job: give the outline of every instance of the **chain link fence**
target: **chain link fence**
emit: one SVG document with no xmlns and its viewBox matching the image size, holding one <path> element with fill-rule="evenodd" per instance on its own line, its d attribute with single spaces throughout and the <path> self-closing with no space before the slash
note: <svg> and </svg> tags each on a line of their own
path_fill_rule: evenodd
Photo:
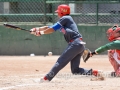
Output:
<svg viewBox="0 0 120 90">
<path fill-rule="evenodd" d="M 0 0 L 0 21 L 1 23 L 6 22 L 18 24 L 39 24 L 44 25 L 49 24 L 49 25 L 54 23 L 58 20 L 57 16 L 54 12 L 57 8 L 57 6 L 64 3 L 64 4 L 68 4 L 71 8 L 71 14 L 73 18 L 78 25 L 106 25 L 111 24 L 120 23 L 120 0 L 74 0 L 76 1 L 70 0 Z"/>
</svg>

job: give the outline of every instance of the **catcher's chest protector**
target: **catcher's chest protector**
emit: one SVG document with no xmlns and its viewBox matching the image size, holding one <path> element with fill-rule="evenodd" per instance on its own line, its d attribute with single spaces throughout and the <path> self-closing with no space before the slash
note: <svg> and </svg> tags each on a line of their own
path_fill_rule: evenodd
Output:
<svg viewBox="0 0 120 90">
<path fill-rule="evenodd" d="M 120 60 L 120 50 L 116 50 L 118 60 Z"/>
<path fill-rule="evenodd" d="M 117 58 L 117 60 L 120 60 L 120 50 L 116 49 L 113 50 L 109 50 L 109 52 L 108 52 L 110 56 L 109 57 L 110 59 L 114 59 L 112 58 L 116 52 Z M 120 37 L 119 37 L 114 40 L 120 40 Z"/>
<path fill-rule="evenodd" d="M 116 51 L 118 60 L 120 60 L 120 50 L 116 50 L 118 49 L 114 50 Z M 117 38 L 116 39 L 116 40 L 120 40 L 120 37 L 119 37 Z"/>
</svg>

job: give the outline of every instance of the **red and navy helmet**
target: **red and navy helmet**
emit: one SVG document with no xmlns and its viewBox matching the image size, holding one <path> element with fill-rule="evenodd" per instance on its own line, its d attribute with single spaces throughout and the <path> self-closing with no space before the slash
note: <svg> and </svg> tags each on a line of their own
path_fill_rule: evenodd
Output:
<svg viewBox="0 0 120 90">
<path fill-rule="evenodd" d="M 70 13 L 70 7 L 68 5 L 62 4 L 61 5 L 60 4 L 55 12 L 57 12 L 60 17 L 67 15 L 71 14 Z"/>
<path fill-rule="evenodd" d="M 116 39 L 118 37 L 113 36 L 116 35 L 114 34 L 120 32 L 120 27 L 117 25 L 113 26 L 113 27 L 108 29 L 107 32 L 107 36 L 109 41 L 112 41 Z"/>
</svg>

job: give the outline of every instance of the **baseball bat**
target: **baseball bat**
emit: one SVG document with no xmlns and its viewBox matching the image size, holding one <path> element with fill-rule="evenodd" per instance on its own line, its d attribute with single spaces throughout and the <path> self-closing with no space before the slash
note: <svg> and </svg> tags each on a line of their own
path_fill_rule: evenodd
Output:
<svg viewBox="0 0 120 90">
<path fill-rule="evenodd" d="M 3 25 L 6 27 L 12 28 L 17 30 L 21 30 L 29 32 L 32 32 L 30 30 L 23 28 L 13 25 L 5 23 Z"/>
</svg>

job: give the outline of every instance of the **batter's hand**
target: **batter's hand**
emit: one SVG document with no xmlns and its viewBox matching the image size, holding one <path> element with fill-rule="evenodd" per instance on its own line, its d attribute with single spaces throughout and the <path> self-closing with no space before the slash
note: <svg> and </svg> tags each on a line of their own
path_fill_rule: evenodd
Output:
<svg viewBox="0 0 120 90">
<path fill-rule="evenodd" d="M 30 29 L 31 34 L 34 34 L 36 36 L 40 36 L 44 34 L 44 33 L 43 29 L 44 31 L 43 27 L 37 27 L 39 28 L 34 28 Z"/>
<path fill-rule="evenodd" d="M 41 32 L 37 30 L 34 35 L 37 36 L 41 36 Z"/>
<path fill-rule="evenodd" d="M 36 28 L 32 28 L 31 30 L 30 28 L 30 33 L 33 34 L 35 34 L 36 30 Z"/>
</svg>

